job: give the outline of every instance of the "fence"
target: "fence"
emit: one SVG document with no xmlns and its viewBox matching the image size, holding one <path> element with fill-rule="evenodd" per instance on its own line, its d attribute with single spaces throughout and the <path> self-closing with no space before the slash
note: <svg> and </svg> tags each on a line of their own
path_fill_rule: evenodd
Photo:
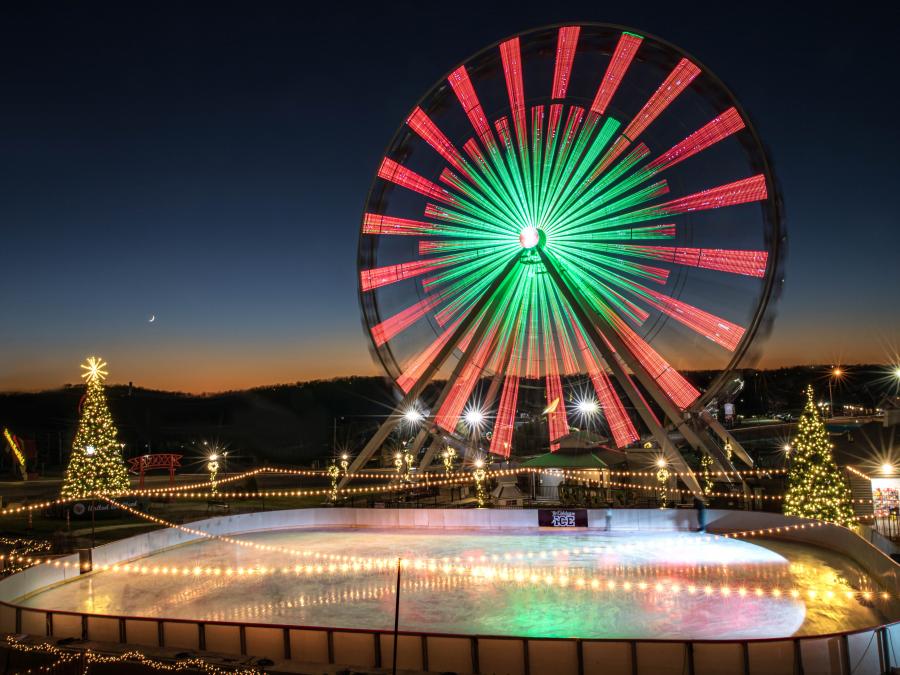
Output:
<svg viewBox="0 0 900 675">
<path fill-rule="evenodd" d="M 439 672 L 529 675 L 551 672 L 555 675 L 638 675 L 801 674 L 865 675 L 888 672 L 900 663 L 900 651 L 894 646 L 900 637 L 900 623 L 826 635 L 744 640 L 689 640 L 528 638 L 509 636 L 463 635 L 400 631 L 398 645 L 398 667 Z M 359 667 L 392 667 L 392 631 L 92 614 L 17 606 L 13 600 L 78 574 L 72 568 L 40 566 L 0 581 L 0 631 L 157 647 L 173 647 L 317 663 L 333 663 Z M 536 510 L 419 510 L 306 509 L 225 516 L 195 523 L 191 526 L 214 534 L 234 534 L 256 530 L 307 526 L 414 527 L 534 528 L 538 520 Z M 780 536 L 842 552 L 896 590 L 898 566 L 867 542 L 844 528 L 828 526 L 791 531 Z M 109 564 L 133 559 L 196 539 L 197 535 L 171 530 L 158 530 L 96 548 L 94 563 Z M 626 530 L 690 530 L 697 526 L 694 512 L 686 510 L 643 510 L 617 510 L 612 528 Z M 772 513 L 709 511 L 710 531 L 723 532 L 790 525 L 803 522 Z M 605 528 L 604 511 L 591 511 L 590 520 Z M 890 606 L 890 617 L 900 617 L 897 606 Z"/>
</svg>

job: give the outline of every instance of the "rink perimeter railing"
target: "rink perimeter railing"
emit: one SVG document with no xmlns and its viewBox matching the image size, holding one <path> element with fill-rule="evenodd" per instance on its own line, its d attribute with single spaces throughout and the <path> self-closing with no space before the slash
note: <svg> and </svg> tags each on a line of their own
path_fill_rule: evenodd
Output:
<svg viewBox="0 0 900 675">
<path fill-rule="evenodd" d="M 513 636 L 461 635 L 400 630 L 397 647 L 399 668 L 446 673 L 478 673 L 498 675 L 580 675 L 596 673 L 606 675 L 713 675 L 739 673 L 750 675 L 810 674 L 863 675 L 887 673 L 900 664 L 900 621 L 879 626 L 825 635 L 743 640 L 525 638 Z M 393 631 L 381 630 L 93 614 L 20 606 L 14 600 L 77 576 L 76 569 L 40 565 L 0 581 L 0 632 L 145 646 L 252 656 L 271 659 L 366 668 L 392 666 Z M 227 516 L 190 524 L 194 527 L 217 535 L 296 527 L 389 527 L 518 529 L 536 527 L 537 511 L 487 511 L 308 509 Z M 890 589 L 897 589 L 898 566 L 885 554 L 846 529 L 828 526 L 789 532 L 779 537 L 829 549 L 851 558 Z M 176 530 L 158 530 L 96 548 L 92 559 L 95 564 L 122 563 L 198 538 Z M 689 530 L 697 526 L 693 511 L 616 510 L 612 526 L 614 530 Z M 709 532 L 722 533 L 788 525 L 803 521 L 769 513 L 708 511 Z M 593 529 L 604 530 L 604 511 L 590 512 Z M 897 606 L 890 606 L 889 617 L 900 617 Z M 77 555 L 66 559 L 77 564 Z"/>
</svg>

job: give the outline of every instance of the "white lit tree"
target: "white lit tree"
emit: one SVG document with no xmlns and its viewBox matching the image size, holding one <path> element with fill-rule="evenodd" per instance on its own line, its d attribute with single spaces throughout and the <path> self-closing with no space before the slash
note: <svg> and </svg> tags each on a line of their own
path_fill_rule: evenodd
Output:
<svg viewBox="0 0 900 675">
<path fill-rule="evenodd" d="M 128 475 L 117 440 L 117 430 L 108 407 L 103 382 L 107 374 L 105 361 L 92 356 L 81 366 L 85 372 L 81 375 L 86 381 L 86 391 L 71 455 L 61 492 L 62 498 L 85 498 L 93 494 L 114 493 L 128 490 L 130 483 Z"/>
<path fill-rule="evenodd" d="M 798 422 L 797 435 L 791 445 L 791 464 L 788 474 L 788 488 L 784 502 L 784 514 L 812 518 L 850 526 L 856 524 L 857 520 L 852 508 L 850 489 L 835 461 L 825 425 L 817 410 L 812 387 L 808 385 L 806 406 Z"/>
</svg>

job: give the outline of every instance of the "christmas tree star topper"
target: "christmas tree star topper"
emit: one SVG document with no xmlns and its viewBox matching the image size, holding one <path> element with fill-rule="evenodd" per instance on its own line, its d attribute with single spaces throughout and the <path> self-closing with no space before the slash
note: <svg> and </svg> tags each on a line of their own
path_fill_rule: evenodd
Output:
<svg viewBox="0 0 900 675">
<path fill-rule="evenodd" d="M 87 358 L 86 363 L 80 366 L 84 371 L 81 376 L 87 382 L 102 381 L 109 374 L 105 369 L 108 363 L 97 357 L 91 356 Z"/>
</svg>

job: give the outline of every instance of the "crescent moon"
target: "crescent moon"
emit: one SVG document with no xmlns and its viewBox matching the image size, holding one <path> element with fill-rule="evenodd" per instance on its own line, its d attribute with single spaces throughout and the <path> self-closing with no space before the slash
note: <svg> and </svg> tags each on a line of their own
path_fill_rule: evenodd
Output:
<svg viewBox="0 0 900 675">
<path fill-rule="evenodd" d="M 152 323 L 153 322 L 154 322 L 156 318 L 154 313 L 149 319 L 148 322 Z"/>
</svg>

